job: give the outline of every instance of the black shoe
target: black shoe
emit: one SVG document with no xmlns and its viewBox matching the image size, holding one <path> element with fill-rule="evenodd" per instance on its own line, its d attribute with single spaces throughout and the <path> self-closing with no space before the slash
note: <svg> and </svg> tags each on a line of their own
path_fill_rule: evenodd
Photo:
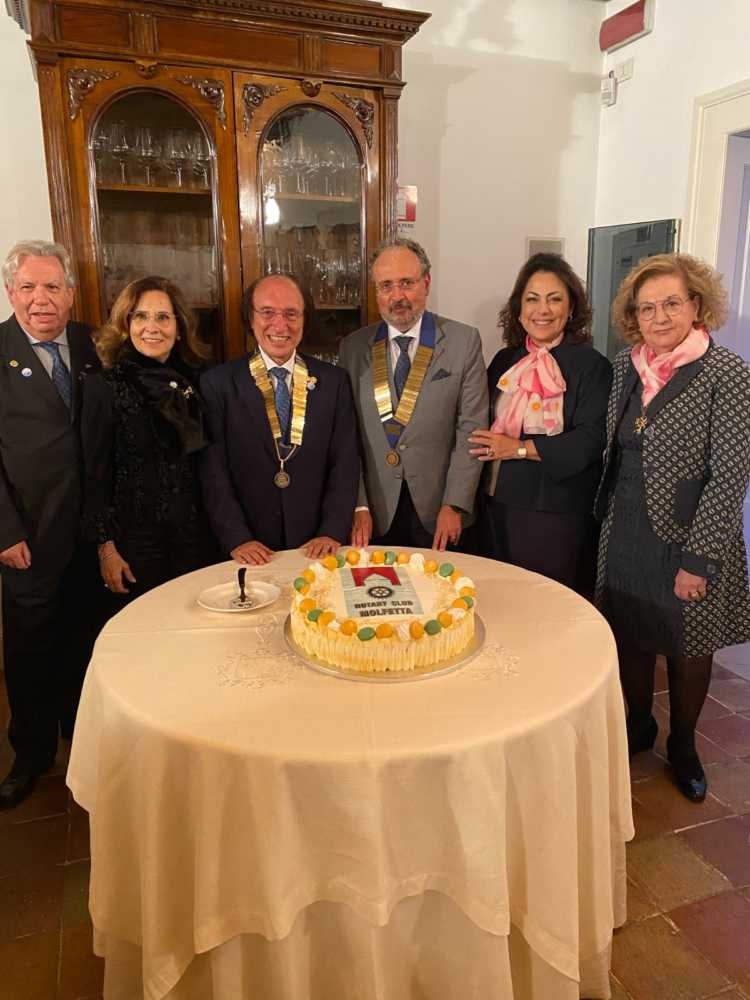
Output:
<svg viewBox="0 0 750 1000">
<path fill-rule="evenodd" d="M 11 809 L 18 805 L 32 793 L 39 772 L 26 765 L 17 761 L 0 786 L 0 810 Z"/>
<path fill-rule="evenodd" d="M 701 763 L 694 749 L 682 752 L 678 752 L 671 747 L 669 738 L 667 744 L 667 756 L 673 771 L 676 786 L 689 801 L 699 803 L 705 799 L 707 791 L 707 780 Z"/>
<path fill-rule="evenodd" d="M 637 725 L 630 725 L 628 719 L 627 733 L 629 756 L 631 757 L 640 752 L 652 749 L 654 745 L 658 732 L 658 725 L 654 717 L 651 714 L 645 722 Z"/>
</svg>

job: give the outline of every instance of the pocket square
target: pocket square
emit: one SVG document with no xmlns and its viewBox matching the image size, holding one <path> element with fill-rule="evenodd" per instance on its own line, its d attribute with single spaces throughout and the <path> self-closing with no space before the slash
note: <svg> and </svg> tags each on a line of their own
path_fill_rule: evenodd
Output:
<svg viewBox="0 0 750 1000">
<path fill-rule="evenodd" d="M 431 381 L 437 381 L 449 377 L 452 373 L 441 368 L 433 375 Z"/>
</svg>

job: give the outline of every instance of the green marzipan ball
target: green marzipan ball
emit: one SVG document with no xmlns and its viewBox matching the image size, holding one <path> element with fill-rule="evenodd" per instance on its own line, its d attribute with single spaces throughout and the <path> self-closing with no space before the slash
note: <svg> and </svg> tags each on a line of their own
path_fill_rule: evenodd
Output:
<svg viewBox="0 0 750 1000">
<path fill-rule="evenodd" d="M 308 583 L 308 581 L 302 577 L 299 577 L 294 580 L 293 586 L 297 591 L 301 591 Z"/>
<path fill-rule="evenodd" d="M 474 606 L 474 599 L 471 595 L 467 595 L 462 598 L 461 599 L 465 601 L 470 609 L 472 607 Z"/>
<path fill-rule="evenodd" d="M 397 558 L 397 554 L 392 551 L 385 551 L 385 565 L 391 565 L 395 564 Z"/>
<path fill-rule="evenodd" d="M 452 575 L 454 571 L 454 566 L 450 563 L 443 563 L 439 568 L 439 574 L 443 577 L 448 577 Z"/>
<path fill-rule="evenodd" d="M 307 618 L 309 621 L 316 622 L 322 613 L 322 609 L 317 608 L 309 611 L 307 615 Z"/>
<path fill-rule="evenodd" d="M 358 638 L 362 641 L 368 641 L 374 638 L 376 634 L 375 630 L 371 627 L 364 627 L 359 630 L 357 634 Z"/>
<path fill-rule="evenodd" d="M 339 569 L 340 568 L 344 566 L 346 561 L 344 557 L 342 555 L 338 554 L 337 554 L 335 558 L 336 558 Z"/>
<path fill-rule="evenodd" d="M 434 619 L 426 622 L 424 627 L 427 634 L 432 635 L 436 635 L 441 631 L 442 627 L 441 623 Z"/>
</svg>

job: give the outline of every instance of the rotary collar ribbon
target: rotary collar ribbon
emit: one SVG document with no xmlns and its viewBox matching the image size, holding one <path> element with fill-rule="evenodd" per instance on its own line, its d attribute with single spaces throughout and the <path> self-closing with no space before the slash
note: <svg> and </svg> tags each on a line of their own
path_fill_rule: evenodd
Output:
<svg viewBox="0 0 750 1000">
<path fill-rule="evenodd" d="M 283 460 L 288 461 L 298 446 L 302 444 L 306 415 L 309 374 L 306 364 L 298 353 L 295 358 L 292 385 L 292 410 L 290 436 L 291 452 Z M 278 455 L 279 447 L 282 443 L 282 434 L 276 410 L 274 390 L 271 381 L 260 353 L 256 352 L 250 358 L 248 362 L 250 373 L 263 398 L 267 416 Z"/>
<path fill-rule="evenodd" d="M 413 414 L 434 350 L 436 335 L 436 325 L 433 313 L 425 312 L 422 318 L 419 343 L 399 402 L 394 414 L 388 378 L 387 355 L 388 331 L 386 323 L 380 324 L 372 346 L 372 368 L 375 400 L 381 422 L 391 449 L 385 458 L 389 465 L 398 465 L 399 457 L 395 449 L 402 434 Z"/>
</svg>

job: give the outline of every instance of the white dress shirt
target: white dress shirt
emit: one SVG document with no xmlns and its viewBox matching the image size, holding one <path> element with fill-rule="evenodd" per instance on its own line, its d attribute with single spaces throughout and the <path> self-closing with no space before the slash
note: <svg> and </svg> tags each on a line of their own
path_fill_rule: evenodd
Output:
<svg viewBox="0 0 750 1000">
<path fill-rule="evenodd" d="M 422 317 L 421 315 L 417 321 L 410 330 L 403 332 L 388 324 L 388 335 L 391 352 L 391 371 L 395 372 L 397 361 L 401 354 L 401 350 L 399 346 L 396 342 L 396 337 L 407 336 L 411 338 L 408 350 L 410 363 L 413 363 L 419 340 L 421 329 Z"/>
<path fill-rule="evenodd" d="M 35 349 L 35 353 L 50 378 L 52 377 L 53 362 L 53 358 L 50 352 L 40 347 L 40 344 L 52 342 L 58 344 L 60 348 L 60 355 L 63 362 L 70 372 L 71 367 L 70 358 L 70 352 L 67 337 L 66 329 L 56 338 L 52 341 L 42 341 L 36 338 L 22 327 L 31 345 Z"/>
</svg>

